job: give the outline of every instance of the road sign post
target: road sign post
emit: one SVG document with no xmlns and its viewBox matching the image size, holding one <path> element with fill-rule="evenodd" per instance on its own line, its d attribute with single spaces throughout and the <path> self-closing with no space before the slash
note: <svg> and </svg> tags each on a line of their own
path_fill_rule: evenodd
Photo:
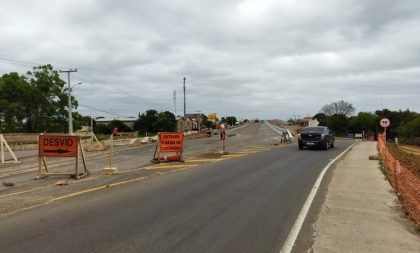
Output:
<svg viewBox="0 0 420 253">
<path fill-rule="evenodd" d="M 87 168 L 86 161 L 80 137 L 76 136 L 64 135 L 39 135 L 39 169 L 38 171 L 40 179 L 49 175 L 64 175 L 73 176 L 77 179 L 81 178 L 89 174 Z M 75 173 L 53 173 L 49 171 L 46 159 L 46 157 L 66 157 L 68 158 L 75 157 Z M 79 174 L 79 157 L 80 159 L 79 150 L 81 155 L 84 168 L 84 172 Z M 42 165 L 44 165 L 45 171 L 42 170 Z"/>
<path fill-rule="evenodd" d="M 113 132 L 110 137 L 110 144 L 109 161 L 109 167 L 103 169 L 102 173 L 106 175 L 112 175 L 118 173 L 118 167 L 113 167 L 112 164 L 113 153 L 114 141 L 114 137 L 113 139 L 114 134 Z M 115 128 L 114 129 L 115 131 Z"/>
<path fill-rule="evenodd" d="M 220 133 L 220 138 L 222 141 L 222 155 L 226 153 L 225 150 L 226 146 L 225 148 L 226 131 L 226 127 L 224 123 L 221 124 Z"/>
</svg>

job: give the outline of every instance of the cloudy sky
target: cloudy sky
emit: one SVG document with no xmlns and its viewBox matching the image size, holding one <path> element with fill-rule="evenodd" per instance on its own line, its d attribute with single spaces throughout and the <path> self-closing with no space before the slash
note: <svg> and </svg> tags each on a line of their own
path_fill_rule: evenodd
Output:
<svg viewBox="0 0 420 253">
<path fill-rule="evenodd" d="M 394 110 L 408 109 L 420 112 L 420 1 L 414 0 L 317 0 L 165 0 L 142 1 L 80 0 L 64 1 L 1 0 L 0 5 L 0 74 L 16 71 L 23 74 L 34 65 L 50 63 L 57 69 L 77 68 L 77 73 L 72 74 L 71 84 L 82 83 L 74 88 L 74 94 L 81 105 L 77 110 L 85 115 L 115 117 L 89 108 L 93 108 L 125 116 L 134 116 L 148 109 L 175 111 L 173 94 L 176 90 L 177 114 L 183 114 L 182 82 L 185 75 L 187 91 L 187 112 L 216 113 L 220 116 L 234 115 L 240 118 L 285 119 L 316 114 L 323 105 L 342 100 L 352 103 L 357 111 L 374 111 L 382 107 Z"/>
</svg>

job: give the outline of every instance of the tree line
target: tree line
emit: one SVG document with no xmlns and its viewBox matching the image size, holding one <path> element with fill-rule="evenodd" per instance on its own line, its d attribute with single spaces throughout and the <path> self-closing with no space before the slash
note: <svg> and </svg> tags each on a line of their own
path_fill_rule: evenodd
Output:
<svg viewBox="0 0 420 253">
<path fill-rule="evenodd" d="M 112 120 L 109 124 L 105 125 L 100 125 L 96 124 L 94 128 L 94 133 L 105 134 L 111 134 L 113 130 L 116 126 L 120 132 L 137 131 L 142 134 L 154 134 L 158 132 L 163 132 L 167 131 L 169 132 L 176 131 L 176 118 L 174 114 L 168 111 L 160 112 L 153 109 L 149 109 L 145 113 L 139 114 L 137 119 L 134 123 L 133 127 L 131 128 L 119 120 Z"/>
<path fill-rule="evenodd" d="M 407 110 L 392 111 L 388 109 L 377 110 L 374 112 L 360 112 L 354 116 L 355 109 L 352 104 L 344 101 L 339 101 L 326 105 L 321 108 L 320 112 L 313 117 L 317 119 L 321 125 L 327 126 L 338 135 L 346 135 L 350 133 L 360 133 L 364 132 L 367 134 L 371 133 L 376 135 L 378 132 L 382 132 L 383 128 L 379 124 L 380 119 L 385 117 L 390 119 L 391 125 L 387 130 L 387 137 L 391 139 L 398 137 L 400 140 L 408 142 L 420 142 L 415 139 L 420 137 L 420 115 L 407 109 Z"/>
<path fill-rule="evenodd" d="M 167 111 L 159 112 L 153 109 L 151 109 L 141 114 L 139 112 L 138 118 L 136 119 L 132 128 L 129 127 L 119 120 L 112 120 L 108 125 L 100 124 L 102 125 L 95 124 L 94 132 L 98 134 L 111 134 L 115 126 L 120 132 L 138 131 L 142 135 L 151 134 L 155 134 L 159 132 L 172 132 L 177 131 L 177 125 L 176 116 L 171 112 Z M 200 128 L 216 128 L 216 123 L 209 121 L 207 117 L 200 118 Z M 232 125 L 236 124 L 237 120 L 235 116 L 230 116 L 226 117 L 222 117 L 220 122 L 225 122 Z M 197 128 L 192 130 L 198 130 Z"/>
</svg>

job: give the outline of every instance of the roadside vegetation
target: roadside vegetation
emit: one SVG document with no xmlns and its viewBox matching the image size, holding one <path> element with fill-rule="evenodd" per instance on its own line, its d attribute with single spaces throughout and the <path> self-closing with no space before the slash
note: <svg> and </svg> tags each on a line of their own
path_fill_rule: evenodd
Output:
<svg viewBox="0 0 420 253">
<path fill-rule="evenodd" d="M 379 124 L 380 119 L 386 117 L 390 119 L 391 125 L 387 130 L 387 140 L 393 140 L 396 136 L 400 143 L 404 143 L 412 145 L 420 145 L 420 115 L 407 109 L 407 110 L 392 111 L 387 109 L 377 110 L 374 112 L 360 112 L 356 115 L 354 115 L 355 109 L 352 104 L 344 101 L 339 101 L 323 106 L 318 114 L 314 115 L 313 118 L 319 121 L 320 125 L 327 126 L 338 136 L 347 136 L 350 134 L 359 133 L 363 132 L 368 135 L 376 135 L 384 130 Z M 292 119 L 288 122 L 295 123 Z"/>
<path fill-rule="evenodd" d="M 58 71 L 53 69 L 52 65 L 42 65 L 44 66 L 35 67 L 24 75 L 20 75 L 15 72 L 3 75 L 0 79 L 0 132 L 42 132 L 46 131 L 51 132 L 63 132 L 68 130 L 67 122 L 68 114 L 67 106 L 68 101 L 67 90 L 65 83 L 60 77 Z M 74 111 L 73 116 L 76 122 L 80 122 L 81 115 Z M 78 105 L 77 99 L 72 98 L 72 107 L 76 109 Z"/>
</svg>

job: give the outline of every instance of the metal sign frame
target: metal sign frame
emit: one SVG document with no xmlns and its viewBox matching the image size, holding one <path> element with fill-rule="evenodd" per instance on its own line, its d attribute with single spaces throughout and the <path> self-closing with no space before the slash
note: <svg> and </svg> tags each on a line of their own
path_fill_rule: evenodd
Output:
<svg viewBox="0 0 420 253">
<path fill-rule="evenodd" d="M 38 153 L 39 161 L 38 168 L 39 178 L 43 178 L 49 175 L 60 175 L 74 177 L 76 180 L 86 176 L 89 174 L 87 168 L 85 156 L 81 140 L 79 136 L 65 135 L 40 135 L 39 138 L 39 155 Z M 75 173 L 66 173 L 50 172 L 47 164 L 46 157 L 66 157 L 68 158 L 75 157 Z M 84 168 L 84 172 L 79 172 L 79 164 L 80 156 L 81 156 Z M 42 170 L 43 166 L 44 164 L 45 171 Z M 50 149 L 46 149 L 47 146 Z"/>
</svg>

